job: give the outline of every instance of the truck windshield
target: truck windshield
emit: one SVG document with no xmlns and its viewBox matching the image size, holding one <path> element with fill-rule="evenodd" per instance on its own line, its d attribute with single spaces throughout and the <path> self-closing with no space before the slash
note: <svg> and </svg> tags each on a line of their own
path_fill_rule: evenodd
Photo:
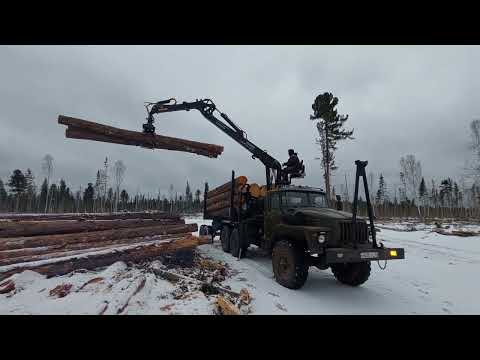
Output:
<svg viewBox="0 0 480 360">
<path fill-rule="evenodd" d="M 326 202 L 325 195 L 321 193 L 293 191 L 289 191 L 284 194 L 282 203 L 283 207 L 287 208 L 310 207 L 327 207 Z"/>
</svg>

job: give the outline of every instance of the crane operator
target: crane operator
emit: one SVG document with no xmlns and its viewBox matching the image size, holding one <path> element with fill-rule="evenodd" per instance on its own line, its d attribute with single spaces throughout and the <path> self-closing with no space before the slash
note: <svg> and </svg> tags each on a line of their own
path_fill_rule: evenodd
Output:
<svg viewBox="0 0 480 360">
<path fill-rule="evenodd" d="M 289 157 L 288 161 L 282 164 L 285 166 L 284 172 L 288 174 L 294 174 L 299 172 L 300 170 L 300 161 L 298 157 L 298 155 L 293 149 L 289 149 L 288 151 Z"/>
</svg>

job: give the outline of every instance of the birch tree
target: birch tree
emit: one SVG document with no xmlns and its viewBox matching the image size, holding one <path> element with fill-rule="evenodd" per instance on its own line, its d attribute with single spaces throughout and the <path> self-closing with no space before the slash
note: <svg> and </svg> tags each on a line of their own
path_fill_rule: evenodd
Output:
<svg viewBox="0 0 480 360">
<path fill-rule="evenodd" d="M 120 194 L 120 188 L 123 182 L 126 169 L 126 167 L 123 162 L 122 160 L 117 160 L 114 164 L 113 170 L 115 186 L 115 212 L 119 211 L 118 210 L 118 205 Z"/>
</svg>

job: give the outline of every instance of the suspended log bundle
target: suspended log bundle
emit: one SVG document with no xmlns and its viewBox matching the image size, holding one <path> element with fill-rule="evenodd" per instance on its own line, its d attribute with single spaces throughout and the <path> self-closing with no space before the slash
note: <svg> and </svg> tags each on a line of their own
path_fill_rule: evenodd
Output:
<svg viewBox="0 0 480 360">
<path fill-rule="evenodd" d="M 25 221 L 18 217 L 0 218 L 0 281 L 15 273 L 27 270 L 33 270 L 48 276 L 61 275 L 79 269 L 92 269 L 109 265 L 117 261 L 142 261 L 152 259 L 161 254 L 194 247 L 210 242 L 210 237 L 200 237 L 191 235 L 198 230 L 197 224 L 187 224 L 179 217 L 161 213 L 129 213 L 124 214 L 110 214 L 97 221 L 92 215 L 88 221 L 81 215 L 68 215 L 68 220 L 58 215 L 46 216 L 40 220 L 33 221 L 27 216 Z"/>
<path fill-rule="evenodd" d="M 88 140 L 143 147 L 151 149 L 163 149 L 167 150 L 187 152 L 209 157 L 214 158 L 218 157 L 223 151 L 223 146 L 215 145 L 171 137 L 153 134 L 147 134 L 118 128 L 76 118 L 60 115 L 58 118 L 58 124 L 67 125 L 66 136 L 68 138 Z"/>
</svg>

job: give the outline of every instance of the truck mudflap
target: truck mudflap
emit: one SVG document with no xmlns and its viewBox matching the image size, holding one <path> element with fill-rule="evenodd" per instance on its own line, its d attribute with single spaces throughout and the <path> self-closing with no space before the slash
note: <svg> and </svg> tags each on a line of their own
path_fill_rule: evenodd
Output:
<svg viewBox="0 0 480 360">
<path fill-rule="evenodd" d="M 339 263 L 345 263 L 369 261 L 382 260 L 393 260 L 404 259 L 404 248 L 373 248 L 368 248 L 349 249 L 341 248 L 332 248 L 326 249 L 326 264 Z"/>
</svg>

